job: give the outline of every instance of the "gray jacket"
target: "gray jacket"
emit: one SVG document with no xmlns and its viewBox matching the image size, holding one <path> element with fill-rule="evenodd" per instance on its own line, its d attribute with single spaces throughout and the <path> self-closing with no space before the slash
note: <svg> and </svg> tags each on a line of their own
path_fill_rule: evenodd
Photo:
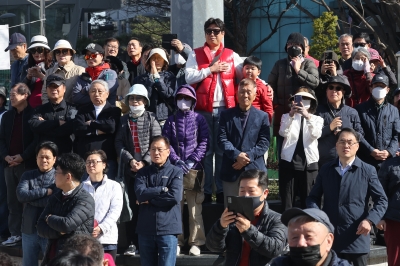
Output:
<svg viewBox="0 0 400 266">
<path fill-rule="evenodd" d="M 277 136 L 279 129 L 281 117 L 284 113 L 288 113 L 290 109 L 288 100 L 300 86 L 306 86 L 314 90 L 319 84 L 319 75 L 318 70 L 313 61 L 305 58 L 301 65 L 300 71 L 297 75 L 291 66 L 288 58 L 277 60 L 268 77 L 268 84 L 274 89 L 274 106 L 276 106 L 274 110 L 275 114 L 274 125 L 274 135 Z"/>
</svg>

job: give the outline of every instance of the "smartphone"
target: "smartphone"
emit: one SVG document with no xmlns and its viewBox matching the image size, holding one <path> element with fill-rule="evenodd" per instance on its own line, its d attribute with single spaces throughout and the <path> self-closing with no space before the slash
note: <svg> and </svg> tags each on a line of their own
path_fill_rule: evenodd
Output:
<svg viewBox="0 0 400 266">
<path fill-rule="evenodd" d="M 299 107 L 303 106 L 301 104 L 302 100 L 302 96 L 300 95 L 294 95 L 294 101 L 296 105 L 297 106 L 301 106 Z"/>
<path fill-rule="evenodd" d="M 329 64 L 333 62 L 332 56 L 333 58 L 333 53 L 331 52 L 326 52 L 328 53 L 324 53 L 324 62 L 325 64 Z"/>
<path fill-rule="evenodd" d="M 336 113 L 335 116 L 335 118 L 341 118 L 340 113 Z M 338 132 L 342 131 L 341 130 L 341 127 L 336 127 L 335 131 Z"/>
<path fill-rule="evenodd" d="M 176 48 L 171 45 L 171 41 L 174 39 L 178 39 L 177 34 L 163 34 L 162 37 L 162 48 L 163 48 L 168 51 L 171 50 L 177 51 L 176 50 Z"/>
</svg>

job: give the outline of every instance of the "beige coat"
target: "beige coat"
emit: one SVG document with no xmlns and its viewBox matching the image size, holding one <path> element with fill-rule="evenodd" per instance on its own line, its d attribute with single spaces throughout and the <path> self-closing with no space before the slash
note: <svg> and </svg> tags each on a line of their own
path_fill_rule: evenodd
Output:
<svg viewBox="0 0 400 266">
<path fill-rule="evenodd" d="M 46 80 L 48 76 L 55 73 L 55 74 L 59 74 L 64 76 L 66 80 L 66 91 L 64 97 L 65 100 L 70 103 L 72 102 L 72 94 L 73 88 L 77 81 L 78 76 L 85 72 L 85 68 L 82 67 L 77 65 L 72 61 L 71 61 L 65 65 L 63 69 L 61 69 L 57 63 L 51 68 L 50 68 L 46 71 L 46 75 L 44 79 L 42 90 L 42 104 L 48 103 L 48 99 L 46 87 Z"/>
</svg>

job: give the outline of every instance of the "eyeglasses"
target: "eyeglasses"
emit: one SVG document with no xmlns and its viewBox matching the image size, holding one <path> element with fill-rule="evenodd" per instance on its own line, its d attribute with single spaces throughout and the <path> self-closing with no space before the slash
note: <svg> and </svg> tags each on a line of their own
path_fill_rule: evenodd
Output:
<svg viewBox="0 0 400 266">
<path fill-rule="evenodd" d="M 91 161 L 87 161 L 84 163 L 88 166 L 92 165 L 96 166 L 98 163 L 102 163 L 102 161 L 90 160 Z"/>
<path fill-rule="evenodd" d="M 98 53 L 93 53 L 95 54 L 90 54 L 89 56 L 87 53 L 84 57 L 85 60 L 94 59 L 97 57 Z"/>
<path fill-rule="evenodd" d="M 219 35 L 222 30 L 220 29 L 206 29 L 205 32 L 207 35 L 211 35 L 213 32 L 215 36 Z"/>
<path fill-rule="evenodd" d="M 156 152 L 161 153 L 166 150 L 169 150 L 165 148 L 166 149 L 159 148 L 157 149 L 153 148 L 149 150 L 154 153 Z"/>
<path fill-rule="evenodd" d="M 101 95 L 107 91 L 101 90 L 91 90 L 89 92 L 92 94 L 96 94 L 97 92 L 100 96 Z"/>
<path fill-rule="evenodd" d="M 343 140 L 336 142 L 341 146 L 349 145 L 351 147 L 356 144 L 360 142 L 346 141 Z"/>
<path fill-rule="evenodd" d="M 139 102 L 140 101 L 144 101 L 144 97 L 142 96 L 129 96 L 129 101 L 135 101 Z"/>
<path fill-rule="evenodd" d="M 344 90 L 344 88 L 340 86 L 338 86 L 328 85 L 328 89 L 331 90 L 340 91 Z"/>
<path fill-rule="evenodd" d="M 62 53 L 64 55 L 68 55 L 69 51 L 69 49 L 61 49 L 59 50 L 54 50 L 55 55 L 60 55 Z"/>
<path fill-rule="evenodd" d="M 108 43 L 107 47 L 111 49 L 118 50 L 118 46 L 109 45 Z"/>
<path fill-rule="evenodd" d="M 360 46 L 363 47 L 364 47 L 368 44 L 366 43 L 355 43 L 353 44 L 355 48 L 356 46 L 356 48 Z"/>
<path fill-rule="evenodd" d="M 176 97 L 177 100 L 181 100 L 184 99 L 186 101 L 191 101 L 193 98 L 187 95 L 180 94 L 179 93 Z"/>
<path fill-rule="evenodd" d="M 55 157 L 43 156 L 38 156 L 37 159 L 46 160 L 51 160 Z"/>
<path fill-rule="evenodd" d="M 39 47 L 37 48 L 33 48 L 29 49 L 29 51 L 31 54 L 35 54 L 36 52 L 40 54 L 44 52 L 44 48 L 43 47 Z"/>
</svg>

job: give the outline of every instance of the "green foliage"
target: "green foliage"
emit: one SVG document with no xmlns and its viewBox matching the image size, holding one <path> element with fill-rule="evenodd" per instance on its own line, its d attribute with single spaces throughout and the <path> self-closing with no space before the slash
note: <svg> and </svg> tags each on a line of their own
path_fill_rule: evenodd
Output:
<svg viewBox="0 0 400 266">
<path fill-rule="evenodd" d="M 310 45 L 310 49 L 309 53 L 315 58 L 320 59 L 324 51 L 329 50 L 334 50 L 339 56 L 340 52 L 338 46 L 338 37 L 336 33 L 336 29 L 337 25 L 338 17 L 331 12 L 323 12 L 321 16 L 313 21 L 313 27 L 314 31 L 311 38 L 312 42 Z"/>
<path fill-rule="evenodd" d="M 161 35 L 170 33 L 170 23 L 169 19 L 157 18 L 152 18 L 141 16 L 137 16 L 135 20 L 130 24 L 131 32 L 131 36 L 134 36 L 140 39 L 144 43 L 152 43 L 160 47 L 162 42 L 161 39 Z"/>
</svg>

